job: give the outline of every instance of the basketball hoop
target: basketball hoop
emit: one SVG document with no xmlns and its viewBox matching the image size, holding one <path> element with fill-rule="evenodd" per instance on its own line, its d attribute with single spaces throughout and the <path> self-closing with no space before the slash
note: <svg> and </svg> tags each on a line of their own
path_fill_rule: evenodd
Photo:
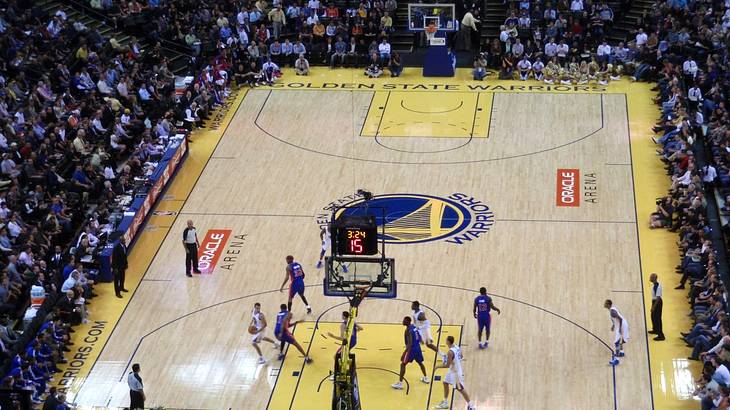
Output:
<svg viewBox="0 0 730 410">
<path fill-rule="evenodd" d="M 361 284 L 353 286 L 355 287 L 355 292 L 354 290 L 355 295 L 362 297 L 365 297 L 370 290 L 371 290 L 373 286 L 371 282 L 367 283 Z"/>
<path fill-rule="evenodd" d="M 323 281 L 324 296 L 332 296 L 347 297 L 348 299 L 365 297 L 386 298 L 394 298 L 397 294 L 397 283 L 395 277 L 395 259 L 376 257 L 377 258 L 326 256 L 325 261 L 325 277 Z"/>
<path fill-rule="evenodd" d="M 354 285 L 353 297 L 350 302 L 352 307 L 358 307 L 360 303 L 366 297 L 368 292 L 373 288 L 373 284 L 372 283 L 358 284 Z"/>
</svg>

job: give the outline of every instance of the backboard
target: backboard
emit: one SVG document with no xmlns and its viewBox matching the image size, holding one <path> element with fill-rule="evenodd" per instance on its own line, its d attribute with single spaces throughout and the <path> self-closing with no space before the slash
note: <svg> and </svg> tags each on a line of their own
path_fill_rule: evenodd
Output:
<svg viewBox="0 0 730 410">
<path fill-rule="evenodd" d="M 440 31 L 453 31 L 457 30 L 457 22 L 454 4 L 443 4 L 435 3 L 431 4 L 423 3 L 408 3 L 408 26 L 411 31 L 422 31 L 427 30 L 430 26 Z"/>
<path fill-rule="evenodd" d="M 372 289 L 367 293 L 367 297 L 388 298 L 394 298 L 397 294 L 397 283 L 395 279 L 395 263 L 393 258 L 375 258 L 355 257 L 327 256 L 325 265 L 324 294 L 328 296 L 343 296 L 352 297 L 357 289 L 372 285 Z"/>
</svg>

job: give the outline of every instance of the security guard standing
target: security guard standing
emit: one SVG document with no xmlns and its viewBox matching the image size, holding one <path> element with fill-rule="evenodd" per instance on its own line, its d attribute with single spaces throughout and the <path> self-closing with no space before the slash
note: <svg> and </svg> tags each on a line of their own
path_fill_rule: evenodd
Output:
<svg viewBox="0 0 730 410">
<path fill-rule="evenodd" d="M 144 409 L 144 402 L 146 399 L 143 389 L 143 385 L 142 380 L 139 374 L 140 369 L 140 365 L 136 362 L 132 367 L 132 372 L 129 373 L 127 382 L 130 389 L 130 410 Z"/>
<path fill-rule="evenodd" d="M 656 273 L 652 273 L 649 279 L 652 285 L 652 297 L 651 314 L 652 330 L 648 332 L 651 334 L 655 334 L 657 336 L 652 340 L 658 341 L 662 341 L 666 339 L 663 333 L 662 314 L 663 301 L 662 298 L 662 288 L 658 281 L 658 276 Z"/>
<path fill-rule="evenodd" d="M 194 273 L 200 273 L 198 266 L 198 253 L 199 243 L 196 230 L 191 219 L 187 221 L 187 226 L 183 233 L 183 243 L 186 253 L 186 257 L 185 261 L 186 265 L 186 274 L 188 277 L 192 277 L 191 270 L 191 265 Z"/>
</svg>

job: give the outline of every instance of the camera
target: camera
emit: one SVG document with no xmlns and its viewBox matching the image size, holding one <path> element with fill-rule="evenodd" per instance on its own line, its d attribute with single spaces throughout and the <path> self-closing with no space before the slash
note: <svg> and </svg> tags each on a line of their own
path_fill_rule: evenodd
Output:
<svg viewBox="0 0 730 410">
<path fill-rule="evenodd" d="M 373 197 L 373 196 L 372 192 L 366 191 L 362 189 L 358 189 L 357 192 L 357 194 L 362 196 L 363 197 L 365 201 L 370 201 Z"/>
</svg>

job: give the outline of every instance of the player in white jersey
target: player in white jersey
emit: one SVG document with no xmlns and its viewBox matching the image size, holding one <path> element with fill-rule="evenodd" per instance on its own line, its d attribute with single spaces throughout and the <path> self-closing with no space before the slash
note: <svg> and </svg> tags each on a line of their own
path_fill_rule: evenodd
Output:
<svg viewBox="0 0 730 410">
<path fill-rule="evenodd" d="M 445 355 L 437 350 L 439 349 L 434 345 L 434 341 L 430 331 L 430 321 L 426 317 L 425 312 L 422 310 L 418 301 L 413 301 L 411 306 L 412 312 L 412 322 L 416 327 L 421 337 L 421 342 L 425 344 L 429 348 L 440 355 L 443 359 Z"/>
<path fill-rule="evenodd" d="M 331 235 L 329 225 L 324 225 L 321 229 L 320 233 L 320 237 L 322 245 L 318 263 L 316 264 L 317 269 L 322 268 L 323 264 L 323 259 L 327 251 L 331 246 Z"/>
<path fill-rule="evenodd" d="M 324 257 L 326 253 L 331 247 L 332 242 L 331 239 L 331 234 L 330 230 L 329 225 L 324 225 L 320 231 L 320 237 L 322 245 L 320 254 L 319 259 L 316 266 L 317 269 L 321 269 L 323 267 L 323 263 Z M 348 270 L 347 266 L 343 264 L 341 267 L 346 274 Z"/>
<path fill-rule="evenodd" d="M 471 401 L 468 393 L 465 389 L 464 382 L 464 377 L 461 362 L 463 358 L 460 347 L 454 344 L 454 337 L 450 335 L 446 339 L 446 344 L 449 350 L 443 363 L 436 366 L 436 368 L 447 368 L 448 370 L 443 379 L 444 393 L 444 399 L 434 408 L 441 409 L 447 409 L 451 407 L 448 401 L 450 386 L 453 386 L 455 390 L 459 392 L 467 403 L 468 409 L 472 410 L 476 409 L 475 405 Z"/>
<path fill-rule="evenodd" d="M 604 307 L 609 310 L 609 317 L 611 321 L 611 329 L 614 333 L 614 343 L 615 349 L 614 356 L 610 362 L 610 364 L 615 365 L 619 364 L 619 358 L 625 356 L 623 349 L 624 344 L 629 341 L 629 325 L 627 320 L 622 316 L 617 308 L 613 304 L 611 300 L 606 300 L 604 303 Z"/>
<path fill-rule="evenodd" d="M 265 316 L 260 310 L 261 305 L 258 302 L 254 304 L 254 309 L 252 312 L 252 318 L 249 326 L 252 326 L 256 328 L 256 333 L 252 334 L 252 344 L 259 356 L 258 363 L 262 364 L 266 362 L 262 354 L 259 344 L 261 341 L 265 341 L 273 344 L 273 345 L 278 347 L 278 342 L 268 337 L 264 336 L 264 332 L 267 326 L 267 322 Z"/>
<path fill-rule="evenodd" d="M 520 79 L 525 82 L 528 78 L 530 74 L 532 66 L 527 56 L 524 56 L 522 60 L 519 61 L 517 65 L 519 73 Z"/>
</svg>

